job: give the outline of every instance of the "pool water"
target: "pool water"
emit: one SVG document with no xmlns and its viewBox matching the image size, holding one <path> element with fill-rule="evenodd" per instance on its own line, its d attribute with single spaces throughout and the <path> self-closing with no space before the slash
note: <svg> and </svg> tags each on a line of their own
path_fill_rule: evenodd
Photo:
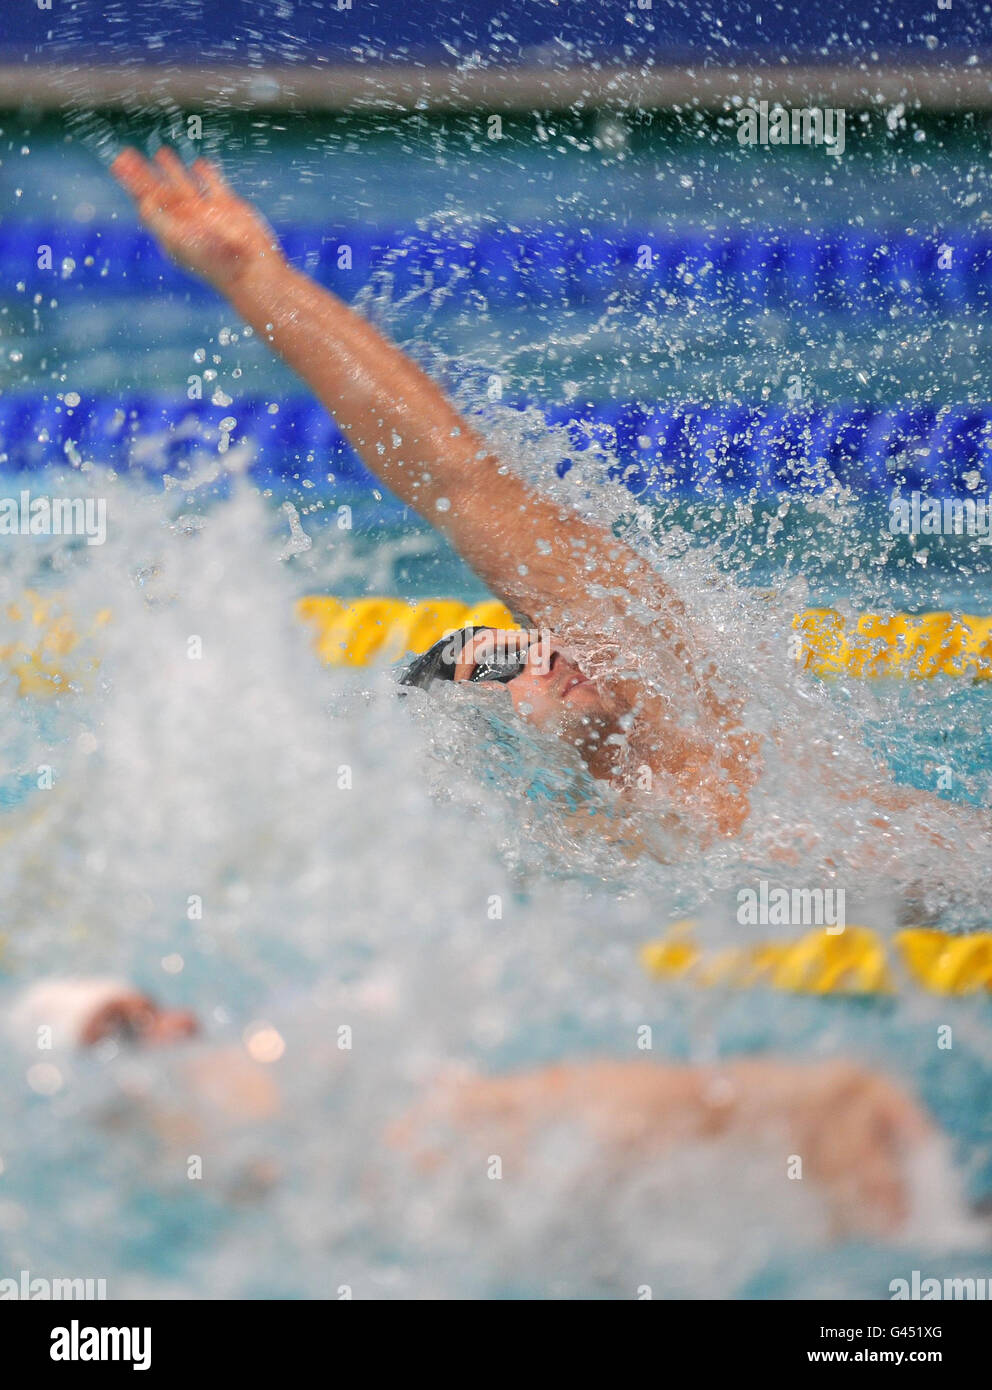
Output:
<svg viewBox="0 0 992 1390">
<path fill-rule="evenodd" d="M 203 153 L 220 160 L 235 187 L 260 204 L 277 228 L 355 232 L 356 243 L 403 231 L 468 237 L 527 228 L 572 229 L 624 238 L 641 229 L 664 238 L 713 235 L 802 236 L 814 228 L 843 241 L 877 232 L 956 246 L 987 232 L 987 117 L 853 117 L 845 159 L 840 163 L 816 148 L 741 148 L 733 118 L 643 113 L 627 123 L 601 117 L 504 120 L 501 140 L 489 140 L 481 115 L 375 118 L 239 116 L 217 112 L 205 121 L 202 142 L 177 141 L 186 158 Z M 472 366 L 502 375 L 504 395 L 556 402 L 587 393 L 598 399 L 784 400 L 788 380 L 797 374 L 817 401 L 901 402 L 989 400 L 988 316 L 963 302 L 955 313 L 910 299 L 867 316 L 863 297 L 834 308 L 803 302 L 709 306 L 687 283 L 671 300 L 654 299 L 650 312 L 625 312 L 623 303 L 541 307 L 548 280 L 487 309 L 475 294 L 434 295 L 412 292 L 408 275 L 404 298 L 389 314 L 406 342 L 423 341 L 461 372 Z M 67 390 L 184 392 L 197 348 L 218 352 L 218 382 L 237 395 L 292 389 L 292 381 L 257 342 L 219 350 L 215 339 L 230 318 L 220 301 L 185 278 L 165 297 L 132 269 L 113 262 L 94 293 L 82 262 L 66 273 L 62 257 L 99 227 L 133 227 L 132 208 L 104 171 L 109 159 L 127 140 L 151 149 L 183 126 L 177 117 L 77 115 L 60 122 L 12 117 L 0 124 L 0 169 L 5 235 L 40 228 L 56 229 L 49 296 L 26 244 L 16 241 L 26 290 L 6 292 L 6 339 L 20 338 L 18 360 L 3 352 L 3 391 L 65 378 Z M 369 293 L 358 264 L 350 294 Z"/>
<path fill-rule="evenodd" d="M 832 745 L 846 776 L 867 788 L 880 778 L 868 748 L 917 785 L 936 791 L 938 767 L 952 766 L 952 786 L 929 823 L 954 841 L 952 852 L 912 835 L 887 879 L 855 864 L 866 833 L 859 814 L 773 760 L 755 798 L 761 835 L 666 862 L 622 860 L 598 839 L 578 836 L 568 811 L 606 799 L 560 746 L 511 724 L 499 699 L 396 700 L 389 672 L 324 670 L 290 613 L 302 592 L 478 595 L 478 585 L 432 533 L 384 499 L 355 491 L 353 532 L 328 524 L 331 487 L 256 488 L 230 466 L 162 488 L 154 440 L 141 477 L 54 459 L 30 481 L 35 491 L 101 491 L 109 503 L 106 546 L 35 537 L 0 551 L 0 611 L 36 591 L 59 605 L 83 639 L 69 659 L 70 688 L 52 698 L 25 697 L 0 673 L 0 901 L 4 1000 L 37 973 L 117 973 L 201 1017 L 204 1037 L 174 1053 L 55 1058 L 40 1075 L 14 1061 L 0 1070 L 0 1268 L 109 1278 L 112 1296 L 637 1295 L 886 1297 L 893 1277 L 987 1274 L 987 1230 L 956 1199 L 987 1200 L 992 1180 L 988 1001 L 913 993 L 864 1000 L 700 991 L 649 979 L 636 950 L 674 917 L 695 914 L 706 941 L 741 944 L 727 896 L 765 874 L 774 835 L 802 821 L 820 832 L 794 879 L 812 882 L 832 857 L 854 904 L 886 935 L 913 896 L 950 927 L 987 925 L 987 832 L 956 837 L 955 806 L 992 803 L 988 683 L 812 681 L 787 656 L 792 614 L 809 602 L 992 610 L 985 550 L 950 536 L 921 551 L 884 539 L 884 498 L 667 499 L 648 509 L 606 478 L 609 456 L 594 450 L 558 478 L 559 447 L 518 412 L 486 402 L 485 425 L 516 466 L 635 543 L 685 594 L 756 726 Z M 793 1199 L 748 1156 L 693 1154 L 650 1178 L 588 1186 L 568 1153 L 550 1152 L 537 1185 L 483 1184 L 476 1173 L 421 1175 L 383 1136 L 444 1068 L 516 1069 L 574 1056 L 636 1058 L 644 1024 L 658 1059 L 707 1061 L 745 1053 L 852 1059 L 882 1068 L 916 1092 L 950 1136 L 953 1178 L 937 1164 L 920 1179 L 910 1238 L 900 1246 L 830 1245 L 796 1221 Z M 410 224 L 421 218 L 718 223 L 977 223 L 984 131 L 965 125 L 868 134 L 840 169 L 807 153 L 772 166 L 707 126 L 646 125 L 611 152 L 584 126 L 515 131 L 507 150 L 491 150 L 469 123 L 421 120 L 389 130 L 338 122 L 232 124 L 210 137 L 238 183 L 282 220 Z M 509 396 L 548 401 L 589 394 L 760 398 L 773 372 L 798 362 L 824 401 L 851 398 L 858 370 L 870 375 L 860 400 L 988 400 L 984 321 L 968 312 L 919 324 L 780 316 L 774 343 L 715 305 L 685 323 L 587 319 L 393 306 L 384 288 L 372 310 L 470 396 L 482 371 L 506 374 Z M 201 351 L 216 358 L 219 388 L 282 398 L 292 383 L 202 295 L 67 295 L 34 304 L 15 289 L 6 294 L 3 391 L 180 392 Z M 5 129 L 4 176 L 24 221 L 129 218 L 98 160 L 112 134 L 103 117 L 69 128 Z M 203 1083 L 219 1050 L 278 1038 L 269 1070 L 280 1094 L 233 1118 Z M 24 485 L 14 458 L 3 489 Z"/>
</svg>

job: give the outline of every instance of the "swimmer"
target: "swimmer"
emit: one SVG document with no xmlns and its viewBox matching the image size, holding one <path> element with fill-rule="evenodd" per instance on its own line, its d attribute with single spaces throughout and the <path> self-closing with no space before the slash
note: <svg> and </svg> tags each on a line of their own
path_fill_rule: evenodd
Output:
<svg viewBox="0 0 992 1390">
<path fill-rule="evenodd" d="M 787 1157 L 798 1154 L 816 1192 L 825 1200 L 831 1236 L 898 1236 L 910 1217 L 914 1162 L 939 1144 L 938 1133 L 926 1114 L 904 1090 L 877 1073 L 843 1061 L 785 1062 L 775 1058 L 738 1058 L 707 1066 L 640 1061 L 589 1060 L 488 1077 L 465 1071 L 437 1076 L 419 1101 L 388 1129 L 387 1143 L 424 1173 L 478 1159 L 479 1153 L 499 1152 L 524 1175 L 538 1159 L 543 1133 L 569 1127 L 590 1177 L 644 1173 L 676 1153 L 729 1142 L 733 1164 L 745 1150 L 772 1162 L 775 1174 L 785 1173 Z M 112 1041 L 119 1048 L 197 1040 L 199 1029 L 191 1012 L 163 1008 L 127 982 L 101 979 L 48 979 L 29 985 L 7 1011 L 5 1032 L 19 1052 L 33 1054 L 43 1028 L 52 1044 L 43 1054 L 90 1050 Z M 191 1116 L 209 1113 L 214 1124 L 254 1125 L 276 1118 L 281 1108 L 277 1074 L 253 1061 L 243 1048 L 200 1045 L 188 1055 L 182 1074 L 188 1110 L 151 1105 L 142 1092 L 129 1098 L 161 1139 L 180 1145 L 192 1141 Z"/>
<path fill-rule="evenodd" d="M 161 1008 L 153 999 L 121 980 L 100 977 L 96 978 L 48 978 L 28 987 L 20 996 L 8 1015 L 6 1030 L 12 1041 L 25 1048 L 45 1046 L 45 1050 L 94 1046 L 103 1042 L 117 1040 L 144 1045 L 170 1044 L 196 1034 L 197 1026 L 194 1016 L 188 1011 Z"/>
<path fill-rule="evenodd" d="M 476 574 L 530 632 L 522 642 L 511 633 L 468 630 L 412 665 L 405 683 L 427 687 L 440 678 L 507 693 L 518 715 L 560 735 L 577 749 L 592 774 L 630 798 L 648 768 L 661 824 L 705 844 L 741 834 L 751 812 L 751 794 L 762 772 L 764 739 L 742 724 L 743 698 L 721 689 L 707 634 L 694 626 L 678 594 L 636 551 L 602 527 L 536 491 L 499 457 L 424 371 L 349 306 L 289 265 L 271 228 L 251 205 L 233 193 L 214 164 L 199 158 L 189 168 L 167 147 L 150 160 L 128 147 L 116 159 L 112 170 L 167 255 L 208 281 L 315 393 L 369 469 L 396 495 L 442 532 Z M 936 798 L 895 786 L 872 793 L 880 870 L 889 842 L 911 816 L 938 804 Z M 778 742 L 775 756 L 790 757 L 799 784 L 835 779 L 830 748 L 790 749 Z M 838 785 L 838 794 L 854 803 L 865 792 L 860 772 L 857 785 Z M 646 674 L 637 653 L 647 651 L 663 665 Z M 960 834 L 978 828 L 960 813 Z M 495 642 L 502 650 L 496 662 L 485 648 Z"/>
<path fill-rule="evenodd" d="M 96 1051 L 112 1057 L 123 1051 L 173 1048 L 200 1038 L 199 1021 L 191 1011 L 162 1006 L 148 994 L 124 980 L 111 977 L 46 977 L 26 986 L 3 1015 L 3 1034 L 20 1055 L 46 1061 Z M 196 1129 L 192 1114 L 197 1108 L 210 1115 L 213 1127 L 243 1125 L 272 1117 L 279 1109 L 279 1094 L 267 1069 L 252 1060 L 243 1047 L 215 1045 L 191 1051 L 181 1059 L 180 1072 L 187 1103 L 181 1111 L 162 1098 L 135 1088 L 131 1077 L 123 1096 L 140 1120 L 163 1141 L 189 1147 Z"/>
</svg>

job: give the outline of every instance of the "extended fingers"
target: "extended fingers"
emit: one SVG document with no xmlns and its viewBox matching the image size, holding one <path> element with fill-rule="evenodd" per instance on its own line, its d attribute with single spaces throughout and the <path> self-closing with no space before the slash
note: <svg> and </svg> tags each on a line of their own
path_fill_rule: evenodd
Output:
<svg viewBox="0 0 992 1390">
<path fill-rule="evenodd" d="M 154 194 L 162 188 L 162 177 L 156 166 L 142 156 L 139 151 L 131 147 L 127 147 L 117 157 L 111 166 L 111 172 L 125 190 L 137 202 Z"/>
<path fill-rule="evenodd" d="M 200 191 L 189 171 L 175 152 L 166 147 L 160 148 L 152 160 L 147 159 L 136 149 L 128 146 L 117 158 L 111 167 L 112 172 L 122 186 L 139 205 L 159 200 L 167 193 L 196 193 Z"/>
<path fill-rule="evenodd" d="M 196 187 L 186 167 L 172 149 L 163 146 L 156 152 L 155 163 L 169 187 L 186 192 L 196 192 Z"/>
<path fill-rule="evenodd" d="M 206 192 L 212 195 L 216 195 L 229 191 L 228 186 L 222 175 L 218 166 L 211 161 L 201 156 L 196 159 L 191 167 Z"/>
</svg>

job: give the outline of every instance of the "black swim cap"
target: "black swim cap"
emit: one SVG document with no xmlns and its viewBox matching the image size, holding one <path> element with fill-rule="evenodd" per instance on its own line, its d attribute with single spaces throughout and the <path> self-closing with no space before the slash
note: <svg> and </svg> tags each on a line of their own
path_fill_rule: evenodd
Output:
<svg viewBox="0 0 992 1390">
<path fill-rule="evenodd" d="M 455 668 L 465 645 L 474 634 L 485 629 L 477 626 L 467 626 L 458 632 L 442 637 L 428 649 L 413 660 L 401 675 L 399 683 L 404 686 L 414 686 L 427 690 L 435 680 L 454 680 Z"/>
</svg>

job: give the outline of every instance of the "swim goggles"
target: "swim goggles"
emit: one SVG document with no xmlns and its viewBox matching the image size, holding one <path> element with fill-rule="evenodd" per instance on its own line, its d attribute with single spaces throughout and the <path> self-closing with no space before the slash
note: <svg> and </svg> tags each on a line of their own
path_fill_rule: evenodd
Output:
<svg viewBox="0 0 992 1390">
<path fill-rule="evenodd" d="M 436 680 L 454 680 L 455 669 L 467 642 L 477 632 L 486 631 L 486 627 L 468 626 L 456 634 L 443 637 L 410 663 L 401 676 L 399 683 L 404 686 L 415 686 L 426 689 Z M 487 681 L 507 683 L 522 672 L 526 664 L 526 651 L 508 657 L 506 661 L 480 660 L 468 678 L 469 683 Z"/>
</svg>

